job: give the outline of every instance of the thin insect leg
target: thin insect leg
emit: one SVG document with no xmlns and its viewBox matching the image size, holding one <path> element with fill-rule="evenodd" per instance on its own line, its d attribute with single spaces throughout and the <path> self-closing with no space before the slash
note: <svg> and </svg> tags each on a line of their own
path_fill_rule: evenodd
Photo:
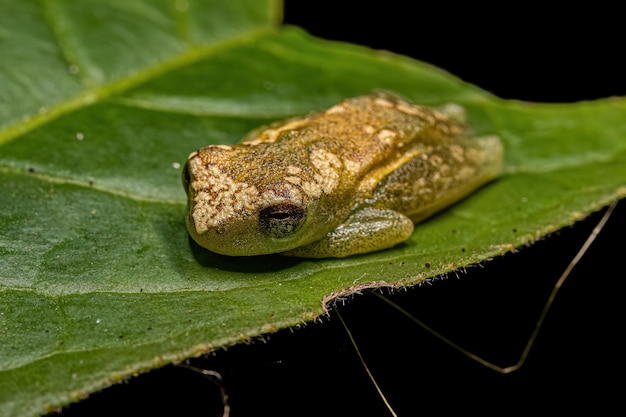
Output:
<svg viewBox="0 0 626 417">
<path fill-rule="evenodd" d="M 346 324 L 338 309 L 336 311 L 337 315 L 349 337 L 352 344 L 359 358 L 369 377 L 376 389 L 379 395 L 392 416 L 397 417 L 397 415 L 389 403 L 387 399 L 380 388 L 365 361 L 352 334 Z"/>
<path fill-rule="evenodd" d="M 199 368 L 184 363 L 180 363 L 175 365 L 198 373 L 206 377 L 206 379 L 217 386 L 220 390 L 220 395 L 222 402 L 223 410 L 222 417 L 229 417 L 230 413 L 230 408 L 228 402 L 228 396 L 223 386 L 222 381 L 222 376 L 218 372 Z"/>
<path fill-rule="evenodd" d="M 518 361 L 513 365 L 506 367 L 499 367 L 468 351 L 444 336 L 413 316 L 401 307 L 389 299 L 374 291 L 370 292 L 387 303 L 406 316 L 432 335 L 454 349 L 462 353 L 471 359 L 490 369 L 500 373 L 505 374 L 518 370 L 524 363 L 535 342 L 541 327 L 561 287 L 572 271 L 588 250 L 607 222 L 618 203 L 617 201 L 611 204 L 601 219 L 590 234 L 585 242 L 569 264 L 555 284 L 528 340 L 522 352 Z"/>
<path fill-rule="evenodd" d="M 509 373 L 518 370 L 524 363 L 534 343 L 545 318 L 553 303 L 559 290 L 574 268 L 579 262 L 588 250 L 607 222 L 619 202 L 615 201 L 610 205 L 605 213 L 576 255 L 572 260 L 559 278 L 554 287 L 535 325 L 535 327 L 517 363 L 509 367 L 502 369 L 502 373 Z"/>
</svg>

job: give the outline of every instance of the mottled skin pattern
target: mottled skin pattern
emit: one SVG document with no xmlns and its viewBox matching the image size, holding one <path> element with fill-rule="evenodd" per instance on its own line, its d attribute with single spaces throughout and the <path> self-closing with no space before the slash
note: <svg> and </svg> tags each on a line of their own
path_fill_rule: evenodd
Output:
<svg viewBox="0 0 626 417">
<path fill-rule="evenodd" d="M 189 200 L 188 230 L 197 243 L 214 252 L 235 256 L 277 253 L 305 257 L 341 257 L 388 248 L 407 239 L 412 233 L 414 223 L 453 203 L 499 175 L 502 167 L 502 145 L 497 137 L 472 138 L 462 119 L 462 110 L 456 105 L 439 111 L 409 103 L 384 92 L 345 100 L 329 109 L 254 130 L 235 146 L 216 145 L 205 147 L 190 155 L 184 174 L 184 181 Z"/>
</svg>

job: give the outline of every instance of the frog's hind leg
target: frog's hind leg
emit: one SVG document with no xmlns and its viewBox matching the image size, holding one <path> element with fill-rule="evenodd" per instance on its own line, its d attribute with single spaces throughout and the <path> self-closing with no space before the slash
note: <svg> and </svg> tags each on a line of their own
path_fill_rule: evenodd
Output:
<svg viewBox="0 0 626 417">
<path fill-rule="evenodd" d="M 414 227 L 413 221 L 406 216 L 393 210 L 373 208 L 366 208 L 355 211 L 343 224 L 320 240 L 304 246 L 283 253 L 283 255 L 300 257 L 317 258 L 336 257 L 340 258 L 356 254 L 371 252 L 389 248 L 409 238 L 413 231 Z"/>
</svg>

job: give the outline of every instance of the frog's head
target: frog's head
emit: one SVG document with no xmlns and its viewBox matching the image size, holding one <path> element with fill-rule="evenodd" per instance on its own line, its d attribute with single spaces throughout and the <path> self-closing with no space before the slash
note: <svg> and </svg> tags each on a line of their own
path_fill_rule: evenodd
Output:
<svg viewBox="0 0 626 417">
<path fill-rule="evenodd" d="M 318 200 L 311 197 L 299 174 L 284 168 L 271 170 L 268 166 L 259 167 L 239 156 L 235 157 L 229 152 L 232 148 L 224 146 L 209 146 L 191 154 L 183 172 L 183 184 L 188 196 L 189 211 L 187 218 L 187 227 L 191 236 L 199 245 L 216 253 L 234 256 L 246 256 L 284 252 L 320 238 L 320 227 L 309 227 L 316 224 Z"/>
</svg>

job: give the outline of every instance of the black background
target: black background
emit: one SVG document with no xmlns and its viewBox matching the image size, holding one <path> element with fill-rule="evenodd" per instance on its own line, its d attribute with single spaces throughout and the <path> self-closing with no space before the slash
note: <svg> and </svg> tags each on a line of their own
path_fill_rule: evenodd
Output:
<svg viewBox="0 0 626 417">
<path fill-rule="evenodd" d="M 588 4 L 552 10 L 523 3 L 510 3 L 497 7 L 472 4 L 453 6 L 446 2 L 429 2 L 388 0 L 377 2 L 341 1 L 310 1 L 286 0 L 285 23 L 297 25 L 322 38 L 349 42 L 403 54 L 435 65 L 502 98 L 546 102 L 569 102 L 626 94 L 626 61 L 623 55 L 624 45 L 623 16 L 617 9 L 595 8 Z"/>
<path fill-rule="evenodd" d="M 596 412 L 623 409 L 621 398 L 624 363 L 622 281 L 626 203 L 621 203 L 598 239 L 561 290 L 524 368 L 510 375 L 499 375 L 449 348 L 371 294 L 360 295 L 339 307 L 371 370 L 393 407 L 401 415 L 459 412 L 514 416 L 523 412 L 570 412 L 587 408 Z M 568 102 L 626 95 L 623 37 L 618 11 L 584 8 L 552 11 L 508 2 L 496 8 L 457 7 L 445 2 L 432 3 L 399 1 L 364 2 L 287 0 L 285 8 L 285 23 L 301 26 L 316 36 L 389 50 L 431 63 L 500 97 L 539 102 Z M 270 415 L 354 415 L 385 416 L 389 414 L 371 383 L 334 311 L 329 318 L 293 331 L 282 331 L 248 345 L 242 345 L 190 362 L 195 366 L 220 372 L 233 416 Z M 532 246 L 444 280 L 391 295 L 393 300 L 463 347 L 503 366 L 515 363 L 553 285 L 598 222 L 601 212 Z M 219 390 L 209 380 L 185 368 L 169 366 L 108 389 L 62 411 L 64 415 L 220 415 Z"/>
</svg>

